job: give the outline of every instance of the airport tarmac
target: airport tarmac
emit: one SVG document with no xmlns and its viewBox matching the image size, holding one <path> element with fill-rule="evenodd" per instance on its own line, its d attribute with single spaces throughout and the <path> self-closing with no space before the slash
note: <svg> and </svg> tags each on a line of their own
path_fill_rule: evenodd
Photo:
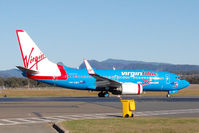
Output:
<svg viewBox="0 0 199 133">
<path fill-rule="evenodd" d="M 37 127 L 43 131 L 41 132 L 51 132 L 48 130 L 54 130 L 50 127 L 49 123 L 53 122 L 57 122 L 63 120 L 71 120 L 93 118 L 100 118 L 121 117 L 122 113 L 122 105 L 118 97 L 103 98 L 93 97 L 34 97 L 12 98 L 6 97 L 8 98 L 0 98 L 0 131 L 8 132 L 17 131 L 16 129 L 25 130 L 23 131 L 29 130 L 29 132 L 34 131 L 29 129 Z M 199 96 L 174 96 L 170 98 L 167 98 L 163 96 L 134 96 L 136 103 L 136 109 L 135 116 L 145 116 L 180 117 L 199 117 Z M 130 98 L 129 96 L 124 98 Z"/>
</svg>

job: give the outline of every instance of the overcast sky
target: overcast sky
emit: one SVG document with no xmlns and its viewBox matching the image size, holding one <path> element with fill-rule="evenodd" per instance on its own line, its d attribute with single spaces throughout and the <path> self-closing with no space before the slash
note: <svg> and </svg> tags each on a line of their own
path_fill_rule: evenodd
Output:
<svg viewBox="0 0 199 133">
<path fill-rule="evenodd" d="M 16 35 L 16 29 L 22 29 L 26 31 L 36 43 L 46 56 L 50 60 L 56 63 L 62 61 L 65 65 L 75 67 L 79 66 L 84 58 L 89 59 L 95 59 L 101 61 L 110 58 L 141 61 L 154 62 L 161 62 L 177 64 L 192 64 L 199 65 L 199 7 L 199 0 L 193 0 L 121 0 L 55 0 L 15 0 L 0 0 L 0 25 L 1 29 L 0 36 L 0 70 L 10 69 L 15 67 L 17 65 L 23 65 L 19 47 Z"/>
</svg>

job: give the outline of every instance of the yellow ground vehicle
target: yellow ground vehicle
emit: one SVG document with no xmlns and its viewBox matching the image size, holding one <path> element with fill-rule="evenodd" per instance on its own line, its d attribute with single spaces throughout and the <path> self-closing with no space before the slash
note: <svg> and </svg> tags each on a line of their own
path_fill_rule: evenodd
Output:
<svg viewBox="0 0 199 133">
<path fill-rule="evenodd" d="M 135 110 L 135 103 L 134 99 L 130 100 L 121 100 L 123 107 L 123 117 L 127 118 L 130 117 L 134 117 L 133 111 Z"/>
</svg>

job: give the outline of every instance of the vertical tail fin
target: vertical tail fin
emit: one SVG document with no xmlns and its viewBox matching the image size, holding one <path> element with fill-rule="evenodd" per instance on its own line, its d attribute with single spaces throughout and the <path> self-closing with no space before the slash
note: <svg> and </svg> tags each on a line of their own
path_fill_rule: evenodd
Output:
<svg viewBox="0 0 199 133">
<path fill-rule="evenodd" d="M 48 60 L 44 54 L 37 46 L 34 42 L 24 30 L 16 30 L 16 32 L 19 44 L 22 57 L 24 65 L 25 68 L 28 69 L 39 72 L 38 73 L 37 76 L 43 76 L 42 79 L 47 76 L 54 77 L 61 76 L 63 71 L 61 71 L 60 68 L 63 70 L 63 66 L 62 66 L 55 64 Z"/>
<path fill-rule="evenodd" d="M 41 64 L 41 66 L 47 62 L 49 62 L 47 58 L 46 57 L 36 45 L 26 32 L 23 30 L 18 30 L 16 31 L 19 44 L 20 48 L 23 61 L 24 65 L 25 68 L 33 70 L 37 70 L 37 71 L 39 70 L 39 66 L 37 65 Z"/>
</svg>

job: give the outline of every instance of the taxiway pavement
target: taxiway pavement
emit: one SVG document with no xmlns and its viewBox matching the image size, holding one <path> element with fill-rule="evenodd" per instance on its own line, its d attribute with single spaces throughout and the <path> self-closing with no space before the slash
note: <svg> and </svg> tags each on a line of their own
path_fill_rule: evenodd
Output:
<svg viewBox="0 0 199 133">
<path fill-rule="evenodd" d="M 112 113 L 122 113 L 122 105 L 118 97 L 103 98 L 93 97 L 24 97 L 22 98 L 0 98 L 0 119 L 13 118 L 36 117 L 42 117 L 51 116 L 64 115 L 79 114 Z M 171 98 L 167 98 L 163 96 L 134 96 L 136 103 L 136 112 L 151 111 L 171 110 L 190 109 L 199 109 L 199 96 L 174 96 Z M 199 116 L 195 113 L 193 114 L 188 114 L 191 116 Z M 130 97 L 125 97 L 126 99 L 130 99 Z"/>
<path fill-rule="evenodd" d="M 42 132 L 51 132 L 50 131 L 55 132 L 51 128 L 48 123 L 53 122 L 64 120 L 70 120 L 91 118 L 99 118 L 120 117 L 122 114 L 122 105 L 118 97 L 103 98 L 93 97 L 33 97 L 13 98 L 8 98 L 0 98 L 0 132 L 2 131 L 6 132 L 5 130 L 9 131 L 17 129 L 20 131 L 24 130 L 25 131 L 30 129 L 34 127 L 38 129 L 42 126 L 44 128 L 41 128 Z M 152 116 L 185 117 L 199 117 L 199 96 L 174 96 L 170 98 L 167 98 L 163 96 L 134 96 L 136 103 L 136 109 L 135 116 Z M 130 97 L 125 97 L 125 99 L 130 99 Z M 33 129 L 29 132 L 34 131 Z"/>
</svg>

